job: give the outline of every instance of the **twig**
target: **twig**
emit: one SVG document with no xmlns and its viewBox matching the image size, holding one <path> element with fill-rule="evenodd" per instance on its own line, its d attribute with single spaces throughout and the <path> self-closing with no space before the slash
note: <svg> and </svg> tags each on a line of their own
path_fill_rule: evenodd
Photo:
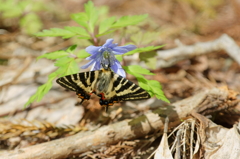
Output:
<svg viewBox="0 0 240 159">
<path fill-rule="evenodd" d="M 170 120 L 169 127 L 173 127 L 181 123 L 181 119 L 186 117 L 190 112 L 200 104 L 204 103 L 204 100 L 209 96 L 219 96 L 223 99 L 221 104 L 224 104 L 225 102 L 234 99 L 228 99 L 228 94 L 227 90 L 222 90 L 216 88 L 208 90 L 195 95 L 191 97 L 175 103 L 166 107 L 161 107 L 153 112 L 147 114 L 131 120 L 126 120 L 107 126 L 102 127 L 94 131 L 84 132 L 68 137 L 33 146 L 11 151 L 7 153 L 2 153 L 1 156 L 2 158 L 11 159 L 16 159 L 23 158 L 34 159 L 36 158 L 40 159 L 61 158 L 66 158 L 66 157 L 82 153 L 88 151 L 95 150 L 105 146 L 118 143 L 120 141 L 127 140 L 131 140 L 142 137 L 156 130 L 162 130 L 164 126 L 162 120 L 161 116 L 165 115 L 167 114 Z"/>
<path fill-rule="evenodd" d="M 188 46 L 182 45 L 176 48 L 167 50 L 163 50 L 156 52 L 158 53 L 157 60 L 157 68 L 162 68 L 171 66 L 182 60 L 188 59 L 192 57 L 201 55 L 211 53 L 215 51 L 219 51 L 223 50 L 227 52 L 231 58 L 232 57 L 239 65 L 240 63 L 240 51 L 239 47 L 232 38 L 225 34 L 224 33 L 221 37 L 213 41 L 207 42 L 200 42 L 193 45 Z"/>
</svg>

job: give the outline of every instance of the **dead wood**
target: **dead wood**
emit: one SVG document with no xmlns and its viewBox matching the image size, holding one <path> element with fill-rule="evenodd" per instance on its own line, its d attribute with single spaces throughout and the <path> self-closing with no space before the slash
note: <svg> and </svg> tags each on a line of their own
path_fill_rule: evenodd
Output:
<svg viewBox="0 0 240 159">
<path fill-rule="evenodd" d="M 240 51 L 239 47 L 232 38 L 225 34 L 224 33 L 221 37 L 213 41 L 205 42 L 200 42 L 193 45 L 186 46 L 182 44 L 178 47 L 173 49 L 165 50 L 158 51 L 157 61 L 157 68 L 162 68 L 171 66 L 182 60 L 189 59 L 193 57 L 205 54 L 211 53 L 215 51 L 219 51 L 223 50 L 227 52 L 231 58 L 232 57 L 239 65 L 240 63 Z"/>
<path fill-rule="evenodd" d="M 167 106 L 163 106 L 156 110 L 134 119 L 125 120 L 114 124 L 102 127 L 96 130 L 81 133 L 68 137 L 25 148 L 15 150 L 0 154 L 2 158 L 17 159 L 21 159 L 25 158 L 32 159 L 39 158 L 37 159 L 58 158 L 65 158 L 72 155 L 79 154 L 91 150 L 95 150 L 101 148 L 102 146 L 106 146 L 117 143 L 124 140 L 131 140 L 143 137 L 148 134 L 155 131 L 163 130 L 164 117 L 168 116 L 170 120 L 169 127 L 174 127 L 182 122 L 181 119 L 185 118 L 189 114 L 199 105 L 204 106 L 204 103 L 210 104 L 205 100 L 209 100 L 209 97 L 213 102 L 217 96 L 220 100 L 221 98 L 219 105 L 225 105 L 227 101 L 231 101 L 235 103 L 229 106 L 234 106 L 237 100 L 236 98 L 232 98 L 228 90 L 224 89 L 213 88 L 197 94 L 191 97 Z M 212 100 L 211 97 L 215 97 Z"/>
</svg>

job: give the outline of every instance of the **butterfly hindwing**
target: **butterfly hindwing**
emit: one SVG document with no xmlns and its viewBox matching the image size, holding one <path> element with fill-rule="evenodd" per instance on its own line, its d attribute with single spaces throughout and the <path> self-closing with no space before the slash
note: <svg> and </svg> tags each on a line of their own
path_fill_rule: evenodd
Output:
<svg viewBox="0 0 240 159">
<path fill-rule="evenodd" d="M 150 97 L 149 93 L 137 85 L 130 81 L 117 74 L 114 74 L 114 78 L 115 78 L 113 85 L 114 89 L 116 93 L 117 98 L 121 100 L 121 101 L 125 101 L 136 100 L 146 99 L 150 98 Z"/>
</svg>

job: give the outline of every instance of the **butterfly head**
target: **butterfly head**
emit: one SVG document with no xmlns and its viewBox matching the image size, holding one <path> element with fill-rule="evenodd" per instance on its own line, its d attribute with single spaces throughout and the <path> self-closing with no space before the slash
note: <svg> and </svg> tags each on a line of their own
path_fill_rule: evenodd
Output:
<svg viewBox="0 0 240 159">
<path fill-rule="evenodd" d="M 103 69 L 105 70 L 109 70 L 110 68 L 110 64 L 107 64 L 101 63 Z"/>
</svg>

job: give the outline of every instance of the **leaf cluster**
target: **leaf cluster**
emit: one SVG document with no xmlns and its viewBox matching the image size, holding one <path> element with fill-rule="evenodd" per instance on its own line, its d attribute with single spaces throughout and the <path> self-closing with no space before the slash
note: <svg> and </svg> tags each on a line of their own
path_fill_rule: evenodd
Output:
<svg viewBox="0 0 240 159">
<path fill-rule="evenodd" d="M 154 94 L 157 98 L 169 103 L 169 101 L 164 95 L 164 91 L 163 93 L 162 88 L 159 82 L 155 80 L 148 80 L 142 75 L 154 75 L 154 73 L 151 73 L 149 70 L 145 69 L 138 65 L 132 65 L 128 66 L 124 66 L 124 68 L 127 73 L 132 75 L 136 77 L 138 81 L 140 87 L 141 87 L 147 91 L 152 96 L 154 96 Z"/>
<path fill-rule="evenodd" d="M 28 34 L 32 34 L 37 32 L 41 30 L 43 25 L 39 17 L 36 13 L 39 11 L 47 9 L 44 7 L 44 3 L 40 1 L 34 1 L 34 3 L 30 0 L 0 0 L 0 14 L 3 19 L 18 19 L 20 27 L 21 27 L 22 31 Z"/>
<path fill-rule="evenodd" d="M 104 15 L 106 9 L 104 8 L 96 8 L 93 3 L 90 1 L 84 5 L 85 11 L 85 12 L 76 13 L 71 15 L 72 20 L 74 20 L 78 25 L 79 23 L 79 27 L 71 26 L 67 26 L 61 29 L 62 28 L 52 28 L 49 30 L 44 30 L 41 32 L 34 34 L 37 36 L 42 37 L 46 37 L 50 36 L 52 37 L 56 37 L 61 36 L 59 37 L 66 38 L 77 37 L 80 39 L 87 39 L 92 40 L 99 37 L 113 32 L 117 30 L 131 25 L 135 25 L 147 18 L 147 15 L 123 16 L 122 17 L 118 19 L 115 17 L 106 18 Z"/>
</svg>

